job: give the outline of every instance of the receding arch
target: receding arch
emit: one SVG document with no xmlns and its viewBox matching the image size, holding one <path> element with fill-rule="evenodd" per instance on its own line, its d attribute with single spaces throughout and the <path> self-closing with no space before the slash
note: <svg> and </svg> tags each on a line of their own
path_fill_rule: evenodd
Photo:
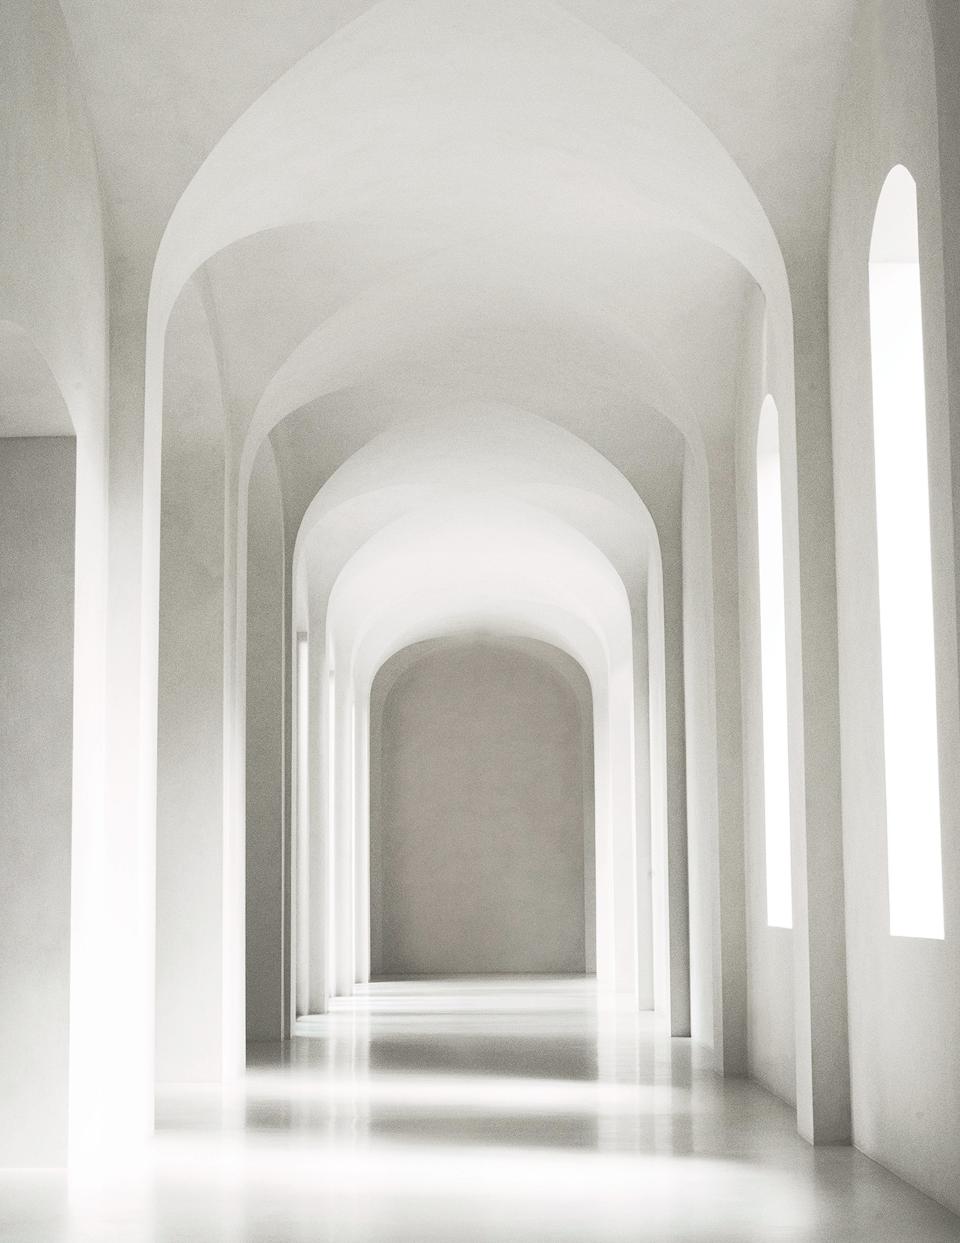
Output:
<svg viewBox="0 0 960 1243">
<path fill-rule="evenodd" d="M 311 951 L 311 965 L 326 962 L 327 981 L 319 986 L 335 996 L 351 990 L 357 967 L 356 912 L 352 910 L 359 836 L 346 827 L 364 812 L 363 739 L 368 725 L 369 691 L 377 671 L 392 653 L 416 642 L 483 628 L 551 643 L 565 650 L 589 672 L 593 690 L 598 764 L 608 777 L 598 783 L 596 876 L 604 901 L 596 903 L 597 969 L 605 987 L 637 996 L 636 885 L 639 878 L 649 884 L 648 867 L 636 872 L 635 847 L 634 700 L 632 623 L 624 587 L 607 559 L 570 525 L 533 506 L 482 491 L 468 498 L 422 506 L 369 538 L 342 570 L 328 604 L 310 614 L 311 636 L 321 668 L 311 676 L 311 734 L 328 759 L 313 770 L 311 808 L 325 826 L 313 830 L 326 835 L 336 825 L 326 902 L 333 924 Z M 332 787 L 325 785 L 321 770 L 332 761 Z M 313 1011 L 326 1005 L 322 994 L 311 992 Z M 318 986 L 311 967 L 311 991 Z"/>
<path fill-rule="evenodd" d="M 642 224 L 715 247 L 735 260 L 761 286 L 769 302 L 771 330 L 786 358 L 792 351 L 790 299 L 783 262 L 773 229 L 751 187 L 709 128 L 644 66 L 585 25 L 546 5 L 496 6 L 492 24 L 488 7 L 380 4 L 296 64 L 233 125 L 196 174 L 171 216 L 155 265 L 149 307 L 146 378 L 146 580 L 152 579 L 153 482 L 162 402 L 163 331 L 171 303 L 190 274 L 233 242 L 273 228 L 315 220 L 347 240 L 343 263 L 355 289 L 323 333 L 321 392 L 354 390 L 364 369 L 355 326 L 372 304 L 413 325 L 434 300 L 429 280 L 411 297 L 393 299 L 394 281 L 415 293 L 432 255 L 466 251 L 468 277 L 484 271 L 486 251 L 475 242 L 515 234 L 520 256 L 540 238 L 549 238 L 560 255 L 573 229 L 586 247 L 598 220 L 614 235 Z M 244 405 L 234 432 L 243 444 L 237 476 L 227 482 L 237 517 L 228 515 L 228 538 L 236 537 L 239 615 L 243 617 L 247 487 L 258 445 L 298 399 L 318 396 L 312 381 L 283 395 L 279 386 Z M 435 63 L 438 47 L 451 50 L 442 63 L 458 65 L 463 33 L 488 52 L 491 67 L 530 65 L 522 86 L 524 107 L 510 107 L 517 83 L 493 91 L 492 129 L 485 131 L 469 73 L 457 71 L 453 92 L 424 72 L 423 27 L 431 32 L 426 64 Z M 684 401 L 676 363 L 658 368 L 655 348 L 637 387 L 655 389 L 652 405 L 685 429 L 695 455 L 702 455 L 701 432 Z M 643 357 L 645 333 L 656 344 L 656 323 L 638 325 L 617 306 L 583 297 L 582 310 L 627 356 Z M 557 76 L 543 55 L 544 36 L 583 66 L 587 114 L 565 121 L 567 73 Z M 372 90 L 364 78 L 371 38 L 375 45 L 396 23 L 397 92 L 379 76 Z M 437 152 L 428 149 L 433 127 L 421 125 L 436 85 L 442 90 L 445 138 Z M 530 76 L 543 83 L 547 109 L 528 109 Z M 383 184 L 391 184 L 389 220 L 366 208 L 383 202 Z M 228 667 L 243 669 L 242 625 Z M 354 142 L 357 125 L 384 138 L 373 144 Z M 388 100 L 387 124 L 370 126 L 370 111 L 379 116 Z M 570 150 L 569 134 L 581 134 L 583 149 Z M 369 148 L 375 174 L 355 152 Z M 702 174 L 694 185 L 688 173 L 695 160 Z M 485 100 L 491 85 L 488 73 L 479 93 Z M 243 426 L 256 404 L 255 428 Z"/>
</svg>

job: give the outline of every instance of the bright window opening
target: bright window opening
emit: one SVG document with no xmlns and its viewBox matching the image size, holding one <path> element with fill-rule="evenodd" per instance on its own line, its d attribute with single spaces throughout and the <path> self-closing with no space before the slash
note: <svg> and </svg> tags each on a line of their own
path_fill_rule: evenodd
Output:
<svg viewBox="0 0 960 1243">
<path fill-rule="evenodd" d="M 309 817 L 309 655 L 308 635 L 301 633 L 297 636 L 297 734 L 297 817 L 298 825 L 306 827 Z"/>
<path fill-rule="evenodd" d="M 890 172 L 879 199 L 871 243 L 869 270 L 877 536 L 887 835 L 891 935 L 944 938 L 940 829 L 940 804 L 926 410 L 916 184 L 908 171 L 899 165 Z"/>
<path fill-rule="evenodd" d="M 757 488 L 763 742 L 764 803 L 767 904 L 767 921 L 769 926 L 792 928 L 790 804 L 787 711 L 786 643 L 781 475 L 778 410 L 768 395 L 760 415 L 757 440 Z"/>
<path fill-rule="evenodd" d="M 296 649 L 296 821 L 297 831 L 296 846 L 298 862 L 297 866 L 296 923 L 296 956 L 299 999 L 305 1006 L 309 987 L 309 887 L 307 862 L 309 855 L 309 643 L 306 633 L 297 633 Z"/>
<path fill-rule="evenodd" d="M 327 762 L 327 788 L 326 792 L 327 822 L 327 853 L 324 862 L 326 873 L 327 911 L 326 918 L 326 988 L 330 992 L 336 978 L 335 925 L 336 872 L 333 864 L 334 858 L 336 823 L 336 794 L 337 790 L 336 773 L 337 754 L 336 749 L 336 682 L 335 669 L 330 666 L 328 670 L 327 689 L 326 742 Z"/>
</svg>

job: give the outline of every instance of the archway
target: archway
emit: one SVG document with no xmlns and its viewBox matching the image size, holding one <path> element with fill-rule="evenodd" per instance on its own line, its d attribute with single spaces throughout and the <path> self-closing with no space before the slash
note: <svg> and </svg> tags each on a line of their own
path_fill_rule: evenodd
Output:
<svg viewBox="0 0 960 1243">
<path fill-rule="evenodd" d="M 479 289 L 493 312 L 494 340 L 504 339 L 503 308 L 523 292 L 531 301 L 560 299 L 578 343 L 596 339 L 603 346 L 577 381 L 588 393 L 605 390 L 594 378 L 611 373 L 603 358 L 616 354 L 618 379 L 626 378 L 626 360 L 642 360 L 616 398 L 618 426 L 625 431 L 635 416 L 637 397 L 683 431 L 697 464 L 690 487 L 710 489 L 698 409 L 681 379 L 698 369 L 660 356 L 674 336 L 658 319 L 659 300 L 645 286 L 665 254 L 679 263 L 685 247 L 693 246 L 727 290 L 751 274 L 767 298 L 770 342 L 789 374 L 791 315 L 783 264 L 772 230 L 752 190 L 709 130 L 637 62 L 624 63 L 609 42 L 563 17 L 550 37 L 583 64 L 590 88 L 589 115 L 578 120 L 586 145 L 572 154 L 556 137 L 556 109 L 527 118 L 517 141 L 546 155 L 493 168 L 483 161 L 469 161 L 470 201 L 449 202 L 451 140 L 416 161 L 430 195 L 410 205 L 397 185 L 395 220 L 345 237 L 336 228 L 345 196 L 364 195 L 368 168 L 341 168 L 344 138 L 381 108 L 380 89 L 370 92 L 341 56 L 347 46 L 363 47 L 384 21 L 406 23 L 410 10 L 383 4 L 294 67 L 238 121 L 200 169 L 171 218 L 154 273 L 147 354 L 147 458 L 155 452 L 161 403 L 162 337 L 170 306 L 185 278 L 242 239 L 316 220 L 335 245 L 338 269 L 351 275 L 345 286 L 337 285 L 295 347 L 239 404 L 230 436 L 226 545 L 237 576 L 235 597 L 228 600 L 227 709 L 233 808 L 237 808 L 242 761 L 247 492 L 252 466 L 264 438 L 296 409 L 335 397 L 359 407 L 371 396 L 364 382 L 394 381 L 413 361 L 423 374 L 418 325 L 458 289 Z M 594 223 L 599 205 L 593 191 L 557 196 L 555 188 L 569 173 L 577 187 L 607 187 L 601 197 L 606 236 L 636 239 L 643 257 L 631 286 L 648 313 L 621 299 L 622 255 L 611 251 L 600 260 Z M 671 762 L 659 796 L 671 817 L 669 862 L 684 870 L 683 769 Z M 612 182 L 590 155 L 596 133 L 605 152 L 611 141 L 608 59 L 616 60 L 616 116 L 634 118 L 617 138 L 617 165 L 626 162 Z M 422 74 L 401 81 L 404 141 L 419 153 L 426 139 L 418 124 Z M 225 959 L 239 961 L 244 933 L 240 891 L 223 894 Z M 491 138 L 477 129 L 469 90 L 463 109 L 449 109 L 449 129 L 467 151 Z M 665 609 L 681 610 L 679 534 L 671 550 Z M 686 922 L 678 917 L 663 963 L 672 973 L 686 956 Z M 690 635 L 703 645 L 704 699 L 712 697 L 716 653 L 693 627 Z M 676 695 L 665 698 L 676 751 L 682 751 L 683 720 Z M 235 860 L 241 853 L 239 820 L 225 821 L 224 852 Z M 514 35 L 525 66 L 540 63 L 522 21 Z M 224 1010 L 239 1015 L 242 980 L 224 980 Z M 704 496 L 704 523 L 696 536 L 710 559 L 712 497 Z M 689 185 L 690 159 L 698 158 L 714 194 Z M 323 109 L 324 84 L 336 80 L 343 112 Z M 423 250 L 421 228 L 427 218 L 447 244 Z M 406 38 L 398 62 L 404 76 L 422 53 Z M 686 900 L 686 882 L 678 876 L 667 908 L 679 913 Z M 322 167 L 309 157 L 321 132 L 331 140 Z M 648 152 L 637 140 L 663 130 L 676 140 L 666 148 L 658 139 Z M 450 376 L 431 372 L 426 397 L 434 401 Z M 374 169 L 378 184 L 391 179 L 396 149 L 386 143 L 387 171 Z M 666 633 L 677 650 L 682 625 L 675 615 Z M 490 230 L 509 203 L 510 228 Z M 570 272 L 557 278 L 560 255 L 570 259 Z M 711 915 L 701 925 L 708 940 L 716 925 Z M 264 132 L 279 136 L 275 150 L 262 142 Z M 437 37 L 458 39 L 462 32 L 444 27 Z M 550 323 L 539 339 L 558 345 Z M 563 83 L 543 83 L 550 100 Z M 704 853 L 716 855 L 708 826 Z M 734 1029 L 717 1022 L 707 1037 Z M 147 580 L 151 575 L 149 539 L 145 545 Z M 289 107 L 300 97 L 311 101 L 306 109 Z M 147 489 L 147 511 L 158 501 Z"/>
<path fill-rule="evenodd" d="M 587 670 L 593 689 L 597 767 L 597 973 L 604 989 L 638 999 L 638 903 L 650 918 L 650 897 L 638 890 L 634 679 L 630 613 L 624 587 L 605 556 L 570 526 L 531 506 L 480 496 L 465 504 L 427 505 L 387 525 L 360 548 L 339 576 L 329 606 L 325 657 L 311 680 L 312 719 L 326 759 L 312 771 L 310 816 L 327 846 L 320 853 L 323 889 L 312 889 L 307 920 L 298 920 L 298 932 L 310 938 L 309 977 L 298 981 L 301 1014 L 324 1009 L 327 996 L 349 994 L 359 973 L 355 899 L 356 857 L 365 832 L 364 763 L 358 741 L 367 731 L 370 686 L 388 657 L 416 641 L 480 627 L 537 638 L 559 645 Z M 643 979 L 652 973 L 652 946 L 648 935 L 643 938 Z M 309 859 L 317 862 L 317 846 L 311 846 Z"/>
<path fill-rule="evenodd" d="M 423 976 L 522 974 L 587 974 L 595 965 L 593 835 L 593 744 L 590 687 L 582 670 L 560 652 L 543 644 L 479 635 L 422 643 L 397 653 L 380 670 L 371 689 L 369 757 L 369 847 L 358 856 L 358 893 L 370 895 L 367 919 L 358 903 L 359 977 L 376 980 Z M 368 924 L 369 953 L 362 944 L 363 923 Z"/>
</svg>

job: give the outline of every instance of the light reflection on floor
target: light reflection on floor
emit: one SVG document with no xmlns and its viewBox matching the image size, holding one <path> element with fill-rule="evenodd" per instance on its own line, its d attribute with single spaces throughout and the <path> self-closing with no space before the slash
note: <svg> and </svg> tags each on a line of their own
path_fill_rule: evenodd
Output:
<svg viewBox="0 0 960 1243">
<path fill-rule="evenodd" d="M 303 1022 L 304 1034 L 285 1046 L 254 1046 L 244 1083 L 226 1091 L 198 1088 L 164 1092 L 158 1103 L 158 1130 L 140 1170 L 66 1188 L 60 1175 L 0 1173 L 0 1238 L 18 1243 L 354 1243 L 471 1243 L 475 1240 L 554 1243 L 652 1239 L 711 1241 L 830 1240 L 937 1243 L 960 1239 L 960 1221 L 850 1149 L 810 1149 L 795 1136 L 792 1111 L 752 1084 L 715 1078 L 691 1044 L 656 1035 L 652 1019 L 598 1006 L 591 981 L 490 980 L 374 985 L 324 1018 Z"/>
</svg>

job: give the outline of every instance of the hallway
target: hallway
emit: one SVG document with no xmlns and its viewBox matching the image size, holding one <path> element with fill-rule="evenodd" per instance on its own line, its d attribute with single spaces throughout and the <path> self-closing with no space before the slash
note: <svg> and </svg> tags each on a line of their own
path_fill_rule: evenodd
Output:
<svg viewBox="0 0 960 1243">
<path fill-rule="evenodd" d="M 301 1022 L 311 1035 L 252 1050 L 252 1067 L 237 1087 L 169 1090 L 158 1099 L 158 1128 L 141 1171 L 93 1185 L 75 1184 L 68 1207 L 60 1176 L 6 1172 L 2 1178 L 0 1237 L 24 1243 L 143 1243 L 324 1240 L 332 1243 L 503 1240 L 585 1243 L 629 1239 L 736 1241 L 807 1240 L 938 1243 L 960 1239 L 960 1221 L 851 1148 L 812 1148 L 797 1137 L 792 1111 L 753 1083 L 719 1079 L 703 1067 L 690 1041 L 667 1041 L 656 1033 L 651 1014 L 624 1014 L 599 1004 L 590 979 L 487 979 L 370 985 L 323 1017 Z"/>
<path fill-rule="evenodd" d="M 162 0 L 0 0 L 0 718 L 0 1243 L 387 1243 L 654 1240 L 960 1242 L 960 3 L 951 0 Z"/>
</svg>

